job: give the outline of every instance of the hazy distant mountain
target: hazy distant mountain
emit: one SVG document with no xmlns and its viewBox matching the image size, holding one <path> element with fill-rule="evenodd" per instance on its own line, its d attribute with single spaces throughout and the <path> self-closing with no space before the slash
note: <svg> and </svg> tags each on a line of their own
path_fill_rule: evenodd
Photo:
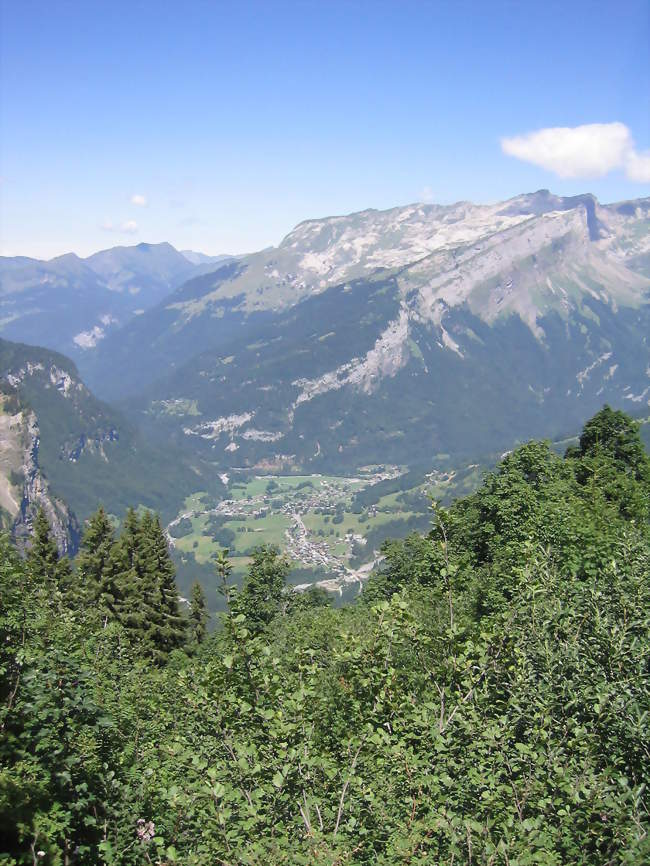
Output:
<svg viewBox="0 0 650 866">
<path fill-rule="evenodd" d="M 217 265 L 233 258 L 233 257 L 226 255 L 211 256 L 198 252 L 190 250 L 182 250 L 181 252 L 184 257 L 193 264 L 198 265 Z"/>
<path fill-rule="evenodd" d="M 149 426 L 224 465 L 347 467 L 375 461 L 409 462 L 440 453 L 482 453 L 541 431 L 553 436 L 576 428 L 605 400 L 637 410 L 650 399 L 650 218 L 650 199 L 602 206 L 590 195 L 561 199 L 545 191 L 493 205 L 419 205 L 301 223 L 277 248 L 245 257 L 186 283 L 174 295 L 111 337 L 97 354 L 93 380 L 111 394 L 160 378 L 134 405 Z"/>
<path fill-rule="evenodd" d="M 98 252 L 90 256 L 85 260 L 89 267 L 99 275 L 111 290 L 131 295 L 140 308 L 148 308 L 159 301 L 192 275 L 197 273 L 197 265 L 211 264 L 209 262 L 193 262 L 168 243 L 151 244 L 141 243 L 135 246 L 120 246 Z"/>
<path fill-rule="evenodd" d="M 5 337 L 46 346 L 69 353 L 77 353 L 94 348 L 109 330 L 123 324 L 158 302 L 190 277 L 212 268 L 212 261 L 195 263 L 166 243 L 158 244 L 142 244 L 130 247 L 117 247 L 96 253 L 83 260 L 71 253 L 45 262 L 25 257 L 0 258 L 0 334 Z"/>
</svg>

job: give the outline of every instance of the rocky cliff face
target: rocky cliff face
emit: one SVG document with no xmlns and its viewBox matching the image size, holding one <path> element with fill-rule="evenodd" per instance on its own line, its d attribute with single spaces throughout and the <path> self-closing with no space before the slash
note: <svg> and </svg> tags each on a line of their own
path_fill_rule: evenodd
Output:
<svg viewBox="0 0 650 866">
<path fill-rule="evenodd" d="M 40 433 L 36 415 L 33 411 L 24 413 L 26 441 L 22 465 L 23 487 L 20 508 L 11 531 L 20 549 L 26 547 L 32 530 L 33 520 L 40 507 L 44 509 L 61 555 L 73 555 L 77 550 L 80 533 L 79 525 L 76 518 L 63 501 L 52 495 L 49 484 L 40 469 L 38 459 L 39 453 Z"/>
<path fill-rule="evenodd" d="M 31 503 L 44 497 L 52 503 L 50 514 L 53 522 L 70 523 L 70 543 L 74 546 L 75 527 L 62 502 L 83 522 L 101 503 L 112 514 L 121 514 L 131 505 L 142 505 L 165 513 L 175 511 L 178 503 L 194 484 L 197 472 L 168 447 L 157 449 L 139 435 L 120 412 L 97 399 L 82 381 L 73 362 L 61 355 L 45 349 L 0 340 L 0 391 L 13 394 L 12 422 L 0 414 L 0 479 L 2 475 L 2 450 L 5 443 L 5 478 L 15 478 L 19 472 L 27 485 L 27 500 L 22 521 L 28 521 Z M 5 525 L 13 520 L 23 495 L 22 481 L 10 488 L 0 482 L 0 505 L 6 513 Z M 63 532 L 59 534 L 62 547 L 66 544 Z"/>
<path fill-rule="evenodd" d="M 75 553 L 79 538 L 79 526 L 74 515 L 62 500 L 54 496 L 39 464 L 40 432 L 36 412 L 22 406 L 15 392 L 4 390 L 0 395 L 0 502 L 4 515 L 4 529 L 10 532 L 21 550 L 28 546 L 34 517 L 40 507 L 44 508 L 62 556 Z"/>
<path fill-rule="evenodd" d="M 181 321 L 189 321 L 231 299 L 247 311 L 287 308 L 336 284 L 368 277 L 379 270 L 395 271 L 410 267 L 411 282 L 458 267 L 480 267 L 485 278 L 494 274 L 571 234 L 575 253 L 580 245 L 619 265 L 643 271 L 650 248 L 650 199 L 603 206 L 591 195 L 561 198 L 542 191 L 493 205 L 475 205 L 465 201 L 449 206 L 419 204 L 382 211 L 369 210 L 354 214 L 307 221 L 296 227 L 277 247 L 240 258 L 238 270 L 218 273 L 195 282 L 197 292 L 182 293 L 167 305 Z M 461 283 L 449 299 L 454 303 L 465 298 Z"/>
<path fill-rule="evenodd" d="M 289 310 L 339 287 L 392 276 L 398 279 L 402 302 L 411 324 L 419 318 L 441 328 L 439 338 L 448 351 L 457 353 L 457 344 L 443 320 L 450 309 L 464 307 L 489 325 L 516 315 L 541 339 L 539 319 L 553 311 L 565 317 L 589 295 L 607 296 L 609 303 L 634 307 L 642 303 L 650 283 L 650 198 L 602 206 L 591 194 L 563 198 L 541 191 L 487 206 L 464 202 L 448 205 L 417 204 L 380 211 L 374 210 L 302 222 L 276 247 L 248 255 L 186 283 L 162 303 L 114 333 L 93 354 L 83 357 L 83 371 L 97 392 L 113 399 L 141 391 L 172 368 L 176 369 L 200 353 L 225 347 L 231 340 L 253 342 L 252 335 Z"/>
</svg>

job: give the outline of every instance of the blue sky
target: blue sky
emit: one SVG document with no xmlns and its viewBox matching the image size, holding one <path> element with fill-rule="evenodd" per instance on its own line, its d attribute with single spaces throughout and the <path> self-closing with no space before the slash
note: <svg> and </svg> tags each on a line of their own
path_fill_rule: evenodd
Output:
<svg viewBox="0 0 650 866">
<path fill-rule="evenodd" d="M 48 257 L 70 250 L 83 254 L 118 244 L 168 240 L 176 246 L 214 253 L 239 253 L 275 244 L 301 219 L 416 201 L 492 201 L 544 187 L 565 195 L 591 190 L 603 201 L 649 195 L 647 151 L 650 147 L 650 4 L 647 0 L 479 2 L 382 2 L 279 2 L 118 2 L 1 0 L 0 253 Z M 521 139 L 527 134 L 551 128 L 546 138 Z M 577 139 L 571 128 L 588 125 Z"/>
</svg>

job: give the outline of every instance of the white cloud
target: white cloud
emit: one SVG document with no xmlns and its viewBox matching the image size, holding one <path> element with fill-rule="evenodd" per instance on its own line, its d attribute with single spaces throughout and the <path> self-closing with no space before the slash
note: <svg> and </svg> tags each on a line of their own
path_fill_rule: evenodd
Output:
<svg viewBox="0 0 650 866">
<path fill-rule="evenodd" d="M 130 200 L 132 204 L 141 207 L 146 207 L 148 203 L 146 196 L 139 194 L 133 194 Z"/>
<path fill-rule="evenodd" d="M 425 203 L 430 203 L 434 201 L 434 196 L 432 188 L 426 184 L 421 190 L 419 196 L 419 200 Z"/>
<path fill-rule="evenodd" d="M 105 219 L 101 226 L 103 230 L 110 232 L 133 234 L 138 232 L 139 228 L 137 222 L 134 220 L 127 220 L 117 227 L 110 219 Z"/>
<path fill-rule="evenodd" d="M 501 139 L 501 146 L 504 153 L 541 167 L 564 178 L 591 177 L 601 177 L 616 169 L 623 169 L 630 180 L 644 182 L 650 181 L 650 153 L 637 153 L 631 132 L 625 124 L 618 122 L 603 124 L 590 124 L 573 127 L 562 127 L 546 128 L 515 137 Z"/>
<path fill-rule="evenodd" d="M 626 166 L 626 172 L 629 179 L 635 181 L 642 183 L 650 183 L 650 151 L 640 152 L 635 151 L 628 155 L 628 160 Z"/>
</svg>

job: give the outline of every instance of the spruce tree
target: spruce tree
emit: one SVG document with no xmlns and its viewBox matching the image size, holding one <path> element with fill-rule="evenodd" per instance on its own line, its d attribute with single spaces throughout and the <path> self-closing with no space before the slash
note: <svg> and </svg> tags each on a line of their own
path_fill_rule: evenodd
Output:
<svg viewBox="0 0 650 866">
<path fill-rule="evenodd" d="M 138 610 L 140 599 L 139 575 L 141 571 L 140 540 L 140 521 L 134 509 L 129 508 L 125 517 L 119 537 L 112 549 L 109 559 L 110 569 L 114 572 L 118 595 L 117 613 L 120 620 L 127 628 L 135 625 L 133 620 L 138 617 Z"/>
<path fill-rule="evenodd" d="M 142 647 L 147 643 L 147 625 L 148 619 L 144 604 L 141 527 L 141 522 L 133 508 L 129 508 L 125 517 L 119 537 L 112 548 L 107 565 L 108 572 L 112 577 L 116 591 L 116 617 L 127 630 L 133 643 Z"/>
<path fill-rule="evenodd" d="M 205 594 L 199 581 L 194 581 L 191 590 L 189 617 L 189 641 L 190 645 L 200 645 L 203 641 L 206 635 L 208 615 L 206 608 Z"/>
<path fill-rule="evenodd" d="M 115 543 L 113 527 L 103 507 L 100 507 L 96 513 L 90 518 L 85 529 L 77 559 L 77 573 L 81 590 L 88 602 L 95 605 L 105 619 L 115 617 L 120 597 L 117 577 L 118 571 L 115 566 L 115 560 L 112 554 Z"/>
<path fill-rule="evenodd" d="M 142 653 L 158 663 L 164 663 L 169 653 L 185 644 L 187 624 L 179 609 L 178 592 L 175 581 L 175 569 L 169 553 L 167 541 L 158 516 L 148 511 L 139 518 L 133 509 L 129 509 L 119 538 L 112 556 L 113 565 L 119 575 L 118 586 L 121 592 L 119 618 Z"/>
<path fill-rule="evenodd" d="M 50 527 L 44 508 L 40 506 L 33 523 L 31 545 L 27 554 L 27 561 L 32 576 L 44 586 L 48 585 L 65 593 L 71 590 L 71 572 L 69 560 L 59 556 L 58 548 Z"/>
<path fill-rule="evenodd" d="M 163 625 L 162 601 L 152 536 L 152 515 L 147 510 L 139 520 L 129 513 L 125 522 L 124 548 L 129 566 L 125 576 L 127 592 L 125 599 L 123 621 L 144 654 L 161 661 L 160 651 L 162 642 L 160 635 Z"/>
<path fill-rule="evenodd" d="M 148 537 L 147 542 L 148 557 L 147 569 L 153 568 L 155 574 L 156 594 L 160 607 L 156 617 L 158 628 L 154 641 L 159 651 L 164 655 L 184 645 L 186 633 L 186 621 L 179 609 L 179 597 L 175 577 L 175 567 L 169 553 L 168 542 L 161 525 L 159 516 L 151 514 L 147 526 Z"/>
</svg>

